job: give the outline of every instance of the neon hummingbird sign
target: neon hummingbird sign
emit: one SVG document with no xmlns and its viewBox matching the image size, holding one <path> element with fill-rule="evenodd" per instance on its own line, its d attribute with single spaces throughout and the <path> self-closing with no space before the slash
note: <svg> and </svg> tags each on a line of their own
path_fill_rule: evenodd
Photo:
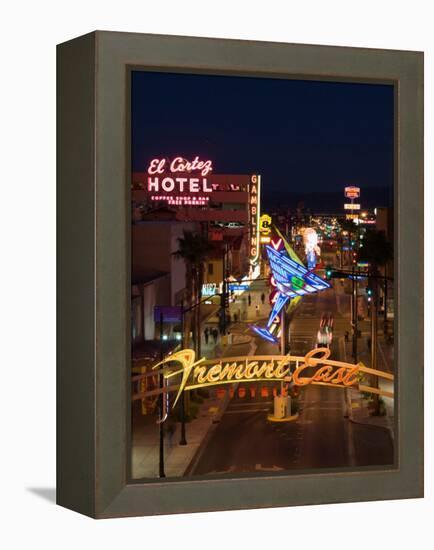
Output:
<svg viewBox="0 0 434 550">
<path fill-rule="evenodd" d="M 272 246 L 266 244 L 266 250 L 272 274 L 272 283 L 275 287 L 277 292 L 273 300 L 273 307 L 265 327 L 251 326 L 252 330 L 265 339 L 272 342 L 277 342 L 277 338 L 272 334 L 271 329 L 273 325 L 279 318 L 279 314 L 291 299 L 328 289 L 331 285 L 313 272 L 308 270 L 302 263 L 296 261 L 288 255 L 286 247 L 281 247 L 282 241 L 281 237 L 278 242 L 278 246 L 272 241 Z"/>
</svg>

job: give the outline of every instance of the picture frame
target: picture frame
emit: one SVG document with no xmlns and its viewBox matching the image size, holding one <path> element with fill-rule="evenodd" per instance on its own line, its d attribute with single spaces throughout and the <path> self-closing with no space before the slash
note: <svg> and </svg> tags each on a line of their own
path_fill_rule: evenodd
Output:
<svg viewBox="0 0 434 550">
<path fill-rule="evenodd" d="M 95 518 L 118 517 L 423 497 L 423 54 L 418 52 L 308 45 L 96 31 L 57 46 L 57 207 L 58 211 L 57 444 L 57 504 Z M 387 83 L 395 87 L 395 251 L 394 272 L 398 315 L 395 319 L 397 384 L 395 388 L 398 411 L 396 422 L 397 467 L 389 470 L 374 468 L 338 473 L 329 471 L 255 476 L 229 474 L 223 478 L 159 480 L 143 483 L 129 483 L 128 428 L 130 389 L 130 206 L 129 79 L 132 68 L 182 73 L 238 75 L 327 81 Z"/>
</svg>

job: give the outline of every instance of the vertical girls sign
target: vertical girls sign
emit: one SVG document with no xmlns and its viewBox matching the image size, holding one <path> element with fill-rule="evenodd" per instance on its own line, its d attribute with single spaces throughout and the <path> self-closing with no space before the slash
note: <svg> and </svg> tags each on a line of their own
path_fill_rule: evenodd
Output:
<svg viewBox="0 0 434 550">
<path fill-rule="evenodd" d="M 258 263 L 259 255 L 259 231 L 260 209 L 260 190 L 261 180 L 259 175 L 252 175 L 250 180 L 249 187 L 249 248 L 250 264 L 254 266 Z"/>
</svg>

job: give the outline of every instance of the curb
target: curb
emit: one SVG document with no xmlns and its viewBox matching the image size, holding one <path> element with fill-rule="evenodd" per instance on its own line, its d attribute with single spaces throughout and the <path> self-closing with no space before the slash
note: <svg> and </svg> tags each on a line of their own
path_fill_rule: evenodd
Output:
<svg viewBox="0 0 434 550">
<path fill-rule="evenodd" d="M 289 422 L 297 420 L 299 417 L 299 413 L 295 413 L 295 414 L 288 417 L 283 418 L 279 418 L 279 419 L 270 414 L 268 415 L 267 416 L 267 420 L 271 422 Z"/>
</svg>

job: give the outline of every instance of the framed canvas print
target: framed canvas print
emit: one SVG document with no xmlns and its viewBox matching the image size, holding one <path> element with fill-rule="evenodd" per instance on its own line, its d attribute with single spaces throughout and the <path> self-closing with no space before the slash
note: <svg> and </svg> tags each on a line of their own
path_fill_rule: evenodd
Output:
<svg viewBox="0 0 434 550">
<path fill-rule="evenodd" d="M 423 492 L 423 53 L 105 32 L 95 32 L 58 45 L 58 504 L 97 518 L 419 497 Z"/>
</svg>

